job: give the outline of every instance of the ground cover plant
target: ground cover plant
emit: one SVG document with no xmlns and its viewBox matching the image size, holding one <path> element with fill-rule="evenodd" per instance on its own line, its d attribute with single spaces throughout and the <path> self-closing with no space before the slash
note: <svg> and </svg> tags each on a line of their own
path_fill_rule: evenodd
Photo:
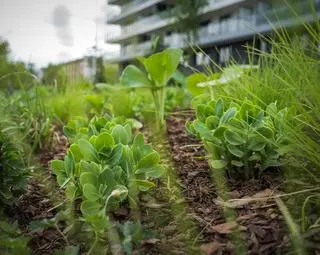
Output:
<svg viewBox="0 0 320 255">
<path fill-rule="evenodd" d="M 160 159 L 158 153 L 152 149 L 151 145 L 146 145 L 142 134 L 132 135 L 132 129 L 129 124 L 121 125 L 112 120 L 94 117 L 89 123 L 86 134 L 82 129 L 82 137 L 74 140 L 64 160 L 56 160 L 52 161 L 52 169 L 57 178 L 58 183 L 61 188 L 65 188 L 67 197 L 71 203 L 75 203 L 77 200 L 81 202 L 80 209 L 81 215 L 91 231 L 95 234 L 95 241 L 87 254 L 92 254 L 95 250 L 96 246 L 106 233 L 112 224 L 109 220 L 108 213 L 119 207 L 119 204 L 128 199 L 132 207 L 136 207 L 138 203 L 137 198 L 139 191 L 146 191 L 155 186 L 149 179 L 162 177 L 164 169 L 159 163 Z"/>
<path fill-rule="evenodd" d="M 226 169 L 230 177 L 232 169 L 236 168 L 238 173 L 243 171 L 242 175 L 247 178 L 258 176 L 264 170 L 270 167 L 276 167 L 284 164 L 284 155 L 289 148 L 286 126 L 288 116 L 288 109 L 278 110 L 275 102 L 267 106 L 265 110 L 261 109 L 248 100 L 244 100 L 241 105 L 234 102 L 228 103 L 220 98 L 217 100 L 213 100 L 206 104 L 197 104 L 196 119 L 192 122 L 187 123 L 186 127 L 190 134 L 198 137 L 204 141 L 206 150 L 210 156 L 210 163 L 214 169 Z"/>
</svg>

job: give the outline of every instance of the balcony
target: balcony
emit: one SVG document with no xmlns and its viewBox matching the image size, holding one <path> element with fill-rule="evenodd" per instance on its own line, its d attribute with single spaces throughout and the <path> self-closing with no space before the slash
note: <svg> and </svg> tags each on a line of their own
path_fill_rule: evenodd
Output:
<svg viewBox="0 0 320 255">
<path fill-rule="evenodd" d="M 121 5 L 121 10 L 120 14 L 110 16 L 107 20 L 108 23 L 117 23 L 128 18 L 132 15 L 136 14 L 142 11 L 151 7 L 152 7 L 158 3 L 162 2 L 164 0 L 134 0 L 136 1 L 129 2 L 129 3 L 122 6 Z"/>
<path fill-rule="evenodd" d="M 174 18 L 170 18 L 171 11 L 165 11 L 163 12 L 158 13 L 160 14 L 150 16 L 145 18 L 143 18 L 127 26 L 122 26 L 121 29 L 120 33 L 111 35 L 107 37 L 107 42 L 110 43 L 117 43 L 135 36 L 141 34 L 156 30 L 163 27 L 167 26 L 169 24 L 174 22 Z"/>
</svg>

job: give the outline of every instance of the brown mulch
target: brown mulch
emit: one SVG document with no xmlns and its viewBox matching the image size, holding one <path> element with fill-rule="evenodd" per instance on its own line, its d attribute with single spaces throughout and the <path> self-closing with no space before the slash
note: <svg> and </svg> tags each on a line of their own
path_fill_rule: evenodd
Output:
<svg viewBox="0 0 320 255">
<path fill-rule="evenodd" d="M 57 212 L 52 201 L 52 197 L 57 201 L 60 197 L 63 201 L 63 196 L 56 186 L 55 180 L 52 176 L 49 167 L 50 161 L 54 159 L 62 159 L 66 151 L 68 145 L 66 137 L 64 137 L 61 131 L 57 129 L 54 129 L 52 143 L 50 148 L 46 148 L 39 151 L 38 156 L 40 163 L 41 169 L 36 171 L 34 175 L 29 179 L 27 187 L 26 193 L 20 197 L 15 205 L 9 213 L 11 219 L 18 222 L 20 227 L 30 239 L 28 245 L 31 249 L 33 254 L 53 254 L 55 250 L 61 249 L 66 246 L 65 242 L 59 232 L 54 228 L 50 228 L 38 231 L 29 231 L 28 228 L 29 224 L 34 221 L 40 221 L 44 219 L 50 219 L 54 218 Z"/>
<path fill-rule="evenodd" d="M 192 118 L 192 115 L 169 116 L 167 120 L 167 132 L 176 171 L 180 180 L 183 194 L 187 202 L 190 215 L 196 223 L 199 229 L 197 240 L 201 246 L 201 250 L 206 254 L 233 254 L 236 247 L 230 234 L 233 232 L 233 228 L 238 225 L 238 230 L 242 234 L 246 248 L 249 254 L 274 254 L 280 251 L 284 244 L 288 242 L 288 238 L 284 232 L 285 227 L 283 223 L 281 214 L 274 200 L 267 200 L 242 204 L 236 201 L 229 207 L 233 207 L 237 224 L 233 222 L 226 223 L 223 211 L 222 201 L 218 196 L 218 192 L 214 181 L 210 173 L 210 169 L 206 159 L 204 150 L 199 141 L 188 136 L 185 130 L 185 121 Z M 258 198 L 272 195 L 281 192 L 278 190 L 282 181 L 278 171 L 266 173 L 258 180 L 251 180 L 247 181 L 230 179 L 227 183 L 229 199 L 249 198 Z"/>
</svg>

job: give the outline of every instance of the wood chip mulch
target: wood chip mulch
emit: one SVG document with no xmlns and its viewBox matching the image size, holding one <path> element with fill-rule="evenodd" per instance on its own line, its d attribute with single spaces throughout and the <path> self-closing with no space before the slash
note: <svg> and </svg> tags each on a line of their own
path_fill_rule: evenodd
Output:
<svg viewBox="0 0 320 255">
<path fill-rule="evenodd" d="M 174 163 L 180 182 L 181 187 L 189 208 L 190 215 L 198 226 L 199 232 L 197 239 L 199 245 L 204 254 L 234 254 L 237 248 L 230 235 L 235 227 L 241 232 L 245 246 L 249 254 L 275 254 L 280 253 L 284 245 L 288 243 L 288 238 L 285 232 L 286 228 L 283 222 L 281 214 L 274 200 L 270 199 L 262 200 L 260 198 L 271 196 L 280 192 L 279 187 L 282 181 L 278 171 L 266 173 L 259 179 L 246 181 L 230 179 L 227 183 L 229 199 L 251 198 L 257 198 L 257 201 L 250 202 L 235 200 L 229 205 L 235 212 L 235 222 L 226 222 L 223 212 L 223 204 L 225 204 L 218 196 L 218 191 L 206 159 L 204 150 L 199 141 L 188 136 L 185 130 L 185 122 L 193 117 L 190 115 L 180 115 L 168 116 L 167 123 L 168 137 L 171 148 Z"/>
</svg>

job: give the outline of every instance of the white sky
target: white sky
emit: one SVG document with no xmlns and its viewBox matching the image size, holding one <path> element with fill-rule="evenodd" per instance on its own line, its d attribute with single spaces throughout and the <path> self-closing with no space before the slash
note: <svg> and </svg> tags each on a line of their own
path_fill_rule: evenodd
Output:
<svg viewBox="0 0 320 255">
<path fill-rule="evenodd" d="M 0 37 L 4 38 L 9 41 L 12 52 L 12 57 L 17 60 L 21 60 L 35 63 L 37 67 L 46 66 L 49 62 L 54 63 L 70 60 L 81 57 L 88 53 L 88 49 L 95 44 L 96 28 L 96 20 L 98 20 L 98 47 L 104 48 L 104 51 L 117 51 L 118 47 L 107 45 L 104 42 L 106 27 L 104 23 L 107 9 L 106 4 L 106 0 L 0 0 Z M 71 45 L 66 46 L 58 35 L 58 29 L 53 23 L 53 10 L 60 6 L 65 6 L 70 14 L 69 23 L 67 31 L 72 40 Z"/>
</svg>

